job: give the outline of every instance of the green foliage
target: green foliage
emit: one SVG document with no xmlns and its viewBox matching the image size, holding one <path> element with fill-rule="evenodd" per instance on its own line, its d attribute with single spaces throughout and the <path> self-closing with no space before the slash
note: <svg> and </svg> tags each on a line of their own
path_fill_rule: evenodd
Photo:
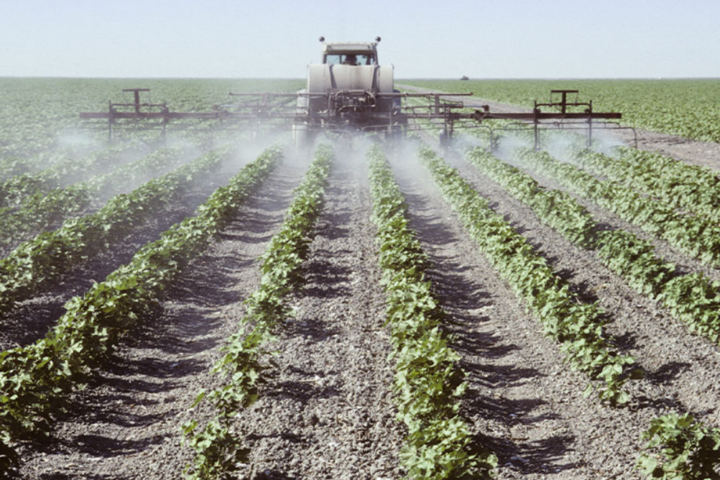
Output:
<svg viewBox="0 0 720 480">
<path fill-rule="evenodd" d="M 246 462 L 249 450 L 240 447 L 235 439 L 233 432 L 218 419 L 213 419 L 200 431 L 196 433 L 197 421 L 186 422 L 183 426 L 184 439 L 183 444 L 188 446 L 196 452 L 194 464 L 185 468 L 184 472 L 188 480 L 199 480 L 224 477 L 228 474 L 237 470 L 237 464 Z"/>
<path fill-rule="evenodd" d="M 623 277 L 631 288 L 655 300 L 662 291 L 666 283 L 675 276 L 675 266 L 667 263 L 657 257 L 654 253 L 654 248 L 651 243 L 643 240 L 628 232 L 617 230 L 603 232 L 598 243 L 601 247 L 598 251 L 598 255 L 606 266 Z"/>
<path fill-rule="evenodd" d="M 568 160 L 579 166 L 617 182 L 622 183 L 652 198 L 656 198 L 677 208 L 683 209 L 717 223 L 720 218 L 720 178 L 715 171 L 708 168 L 689 164 L 658 153 L 640 150 L 628 147 L 617 147 L 611 156 L 581 149 L 575 150 Z"/>
<path fill-rule="evenodd" d="M 595 304 L 583 304 L 569 291 L 569 287 L 552 269 L 544 258 L 536 253 L 531 245 L 508 224 L 502 216 L 489 209 L 488 202 L 456 170 L 450 167 L 432 151 L 426 148 L 421 151 L 421 160 L 428 167 L 447 200 L 459 216 L 469 233 L 493 265 L 540 320 L 544 327 L 545 333 L 561 342 L 567 359 L 573 367 L 586 373 L 590 378 L 603 381 L 604 385 L 598 387 L 598 397 L 613 404 L 621 404 L 629 401 L 629 396 L 623 389 L 625 382 L 635 374 L 630 367 L 636 362 L 632 357 L 619 355 L 609 344 L 602 331 L 604 322 L 600 311 Z M 585 392 L 592 393 L 592 386 Z"/>
<path fill-rule="evenodd" d="M 720 227 L 705 219 L 684 215 L 675 211 L 673 206 L 642 195 L 633 189 L 613 182 L 599 180 L 590 174 L 572 165 L 555 160 L 545 152 L 537 152 L 531 149 L 523 148 L 516 151 L 522 162 L 534 170 L 555 179 L 570 190 L 590 200 L 614 213 L 624 220 L 637 225 L 645 231 L 666 241 L 684 253 L 698 259 L 702 262 L 720 266 Z"/>
<path fill-rule="evenodd" d="M 19 465 L 20 461 L 19 457 L 12 445 L 10 433 L 5 431 L 0 431 L 0 474 L 5 474 L 15 467 Z M 0 401 L 5 397 L 0 397 Z"/>
<path fill-rule="evenodd" d="M 31 233 L 45 228 L 50 225 L 62 222 L 65 218 L 79 214 L 91 204 L 91 195 L 82 185 L 65 188 L 57 188 L 45 193 L 38 193 L 29 198 L 25 204 L 20 210 L 0 216 L 0 232 L 7 232 L 0 240 L 0 245 L 6 246 L 25 238 Z"/>
<path fill-rule="evenodd" d="M 598 242 L 601 247 L 598 251 L 598 255 L 606 266 L 623 277 L 633 289 L 658 301 L 667 309 L 673 317 L 687 323 L 690 331 L 704 336 L 717 343 L 720 339 L 720 283 L 711 281 L 701 273 L 693 273 L 679 276 L 674 265 L 666 262 L 656 256 L 652 244 L 624 231 L 602 232 Z"/>
<path fill-rule="evenodd" d="M 520 170 L 495 157 L 490 153 L 480 148 L 476 148 L 467 152 L 466 159 L 478 168 L 481 172 L 506 189 L 511 195 L 529 206 L 536 214 L 540 220 L 555 229 L 569 240 L 583 247 L 587 248 L 593 245 L 596 227 L 596 223 L 588 211 L 577 203 L 569 194 L 556 190 L 548 190 L 542 187 L 531 177 Z"/>
<path fill-rule="evenodd" d="M 373 221 L 377 227 L 376 237 L 380 252 L 379 259 L 383 271 L 382 282 L 385 289 L 387 320 L 392 329 L 393 356 L 396 360 L 394 390 L 399 419 L 408 427 L 408 433 L 400 457 L 409 478 L 434 480 L 484 477 L 490 475 L 498 460 L 489 452 L 473 453 L 469 451 L 471 436 L 467 423 L 458 415 L 459 405 L 458 399 L 467 387 L 463 380 L 464 373 L 456 366 L 460 356 L 448 346 L 447 339 L 440 329 L 443 313 L 432 292 L 430 282 L 424 279 L 428 261 L 414 232 L 409 228 L 404 200 L 381 150 L 376 146 L 369 151 L 371 192 L 373 203 Z"/>
<path fill-rule="evenodd" d="M 0 261 L 0 316 L 12 309 L 16 303 L 32 296 L 49 280 L 56 279 L 72 267 L 112 247 L 133 232 L 137 225 L 155 216 L 178 198 L 200 177 L 219 166 L 227 152 L 214 151 L 200 157 L 194 161 L 163 176 L 150 181 L 130 193 L 115 196 L 101 209 L 95 213 L 78 219 L 70 219 L 58 230 L 41 233 L 33 239 L 23 243 Z"/>
<path fill-rule="evenodd" d="M 36 173 L 27 173 L 13 177 L 0 184 L 0 207 L 17 207 L 34 198 L 35 200 L 44 193 L 63 186 L 78 179 L 86 179 L 110 169 L 116 164 L 119 157 L 135 148 L 131 145 L 121 145 L 107 148 L 98 152 L 85 156 L 69 155 L 63 156 L 50 166 Z"/>
<path fill-rule="evenodd" d="M 656 478 L 666 480 L 720 480 L 720 429 L 707 427 L 695 420 L 693 416 L 687 413 L 681 416 L 673 413 L 659 417 L 651 421 L 651 427 L 641 436 L 648 442 L 645 449 L 660 450 L 659 455 L 643 454 L 638 461 L 637 468 L 649 478 Z"/>
<path fill-rule="evenodd" d="M 711 281 L 701 274 L 678 275 L 675 266 L 657 257 L 652 244 L 628 232 L 617 230 L 603 232 L 597 236 L 598 255 L 606 266 L 624 278 L 633 289 L 656 300 L 669 310 L 671 316 L 688 324 L 689 330 L 716 342 L 720 341 L 720 283 Z M 681 218 L 668 206 L 656 206 L 657 202 L 639 196 L 628 189 L 597 180 L 591 175 L 573 166 L 553 159 L 546 153 L 524 149 L 519 152 L 524 163 L 545 174 L 549 174 L 575 192 L 592 199 L 602 206 L 606 206 L 625 218 L 644 219 L 647 228 L 665 231 L 663 238 L 674 237 L 681 245 L 704 243 L 705 234 L 710 236 L 711 245 L 720 245 L 720 236 L 716 235 L 714 226 L 690 228 L 688 221 L 699 225 L 706 221 L 693 217 Z M 716 246 L 710 246 L 708 251 L 716 251 Z M 657 215 L 661 208 L 664 214 Z"/>
<path fill-rule="evenodd" d="M 674 278 L 665 285 L 659 299 L 664 306 L 669 309 L 671 314 L 676 318 L 687 323 L 690 330 L 706 337 L 716 343 L 720 342 L 720 282 L 710 280 L 703 273 L 693 273 Z"/>
<path fill-rule="evenodd" d="M 181 151 L 174 149 L 161 149 L 127 165 L 118 168 L 107 174 L 95 177 L 87 182 L 64 188 L 56 188 L 46 192 L 38 192 L 28 198 L 20 209 L 0 216 L 0 231 L 7 233 L 0 238 L 0 244 L 5 246 L 19 242 L 29 236 L 81 213 L 93 203 L 112 196 L 120 193 L 121 189 L 149 176 L 153 176 L 173 165 L 183 158 Z"/>
<path fill-rule="evenodd" d="M 206 395 L 203 391 L 198 396 L 196 404 L 206 397 L 211 401 L 217 413 L 202 431 L 195 432 L 197 421 L 187 422 L 183 427 L 186 441 L 195 451 L 194 462 L 185 469 L 188 480 L 206 480 L 226 478 L 227 474 L 233 472 L 238 458 L 245 458 L 249 451 L 243 448 L 241 439 L 230 433 L 231 419 L 258 399 L 258 388 L 265 380 L 262 375 L 269 367 L 261 362 L 261 357 L 269 353 L 264 346 L 274 339 L 270 333 L 281 322 L 293 314 L 285 298 L 303 281 L 300 272 L 302 263 L 306 258 L 316 221 L 320 213 L 329 171 L 333 158 L 332 148 L 322 144 L 317 150 L 315 158 L 302 183 L 295 191 L 294 199 L 288 210 L 280 231 L 273 237 L 262 258 L 260 287 L 246 300 L 247 312 L 241 323 L 255 325 L 247 334 L 243 327 L 229 338 L 222 350 L 224 354 L 212 371 L 223 375 L 223 385 Z"/>
<path fill-rule="evenodd" d="M 82 380 L 84 375 L 107 357 L 121 335 L 148 314 L 162 296 L 165 289 L 192 259 L 201 253 L 211 239 L 231 218 L 237 207 L 268 174 L 281 158 L 279 150 L 271 149 L 240 171 L 227 186 L 219 188 L 197 211 L 197 216 L 187 218 L 164 233 L 159 240 L 148 244 L 137 252 L 129 264 L 122 266 L 109 275 L 104 282 L 95 284 L 85 295 L 73 298 L 66 305 L 66 312 L 46 337 L 24 347 L 19 347 L 0 353 L 0 391 L 4 393 L 0 404 L 0 431 L 7 431 L 11 439 L 18 440 L 45 430 L 51 421 L 50 414 Z"/>
</svg>

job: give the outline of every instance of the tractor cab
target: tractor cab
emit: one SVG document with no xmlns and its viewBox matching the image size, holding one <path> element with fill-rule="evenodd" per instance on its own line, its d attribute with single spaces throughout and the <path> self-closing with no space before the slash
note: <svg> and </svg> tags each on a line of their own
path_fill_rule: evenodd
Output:
<svg viewBox="0 0 720 480">
<path fill-rule="evenodd" d="M 377 42 L 348 43 L 323 43 L 323 64 L 336 65 L 369 66 L 378 65 L 377 47 Z"/>
</svg>

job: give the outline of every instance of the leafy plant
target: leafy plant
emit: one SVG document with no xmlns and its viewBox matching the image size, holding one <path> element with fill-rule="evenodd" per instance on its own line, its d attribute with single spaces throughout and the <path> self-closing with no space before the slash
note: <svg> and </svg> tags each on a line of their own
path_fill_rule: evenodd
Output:
<svg viewBox="0 0 720 480">
<path fill-rule="evenodd" d="M 11 178 L 0 184 L 0 207 L 16 207 L 25 203 L 28 199 L 60 187 L 79 178 L 89 178 L 112 167 L 118 163 L 118 159 L 138 148 L 131 144 L 124 144 L 117 146 L 113 146 L 86 156 L 64 155 L 51 166 L 36 173 L 26 173 Z"/>
<path fill-rule="evenodd" d="M 568 284 L 558 277 L 542 256 L 498 214 L 490 209 L 488 200 L 484 198 L 454 169 L 450 167 L 430 149 L 423 148 L 420 154 L 422 162 L 426 165 L 449 203 L 459 216 L 468 232 L 493 265 L 540 320 L 544 327 L 545 333 L 561 342 L 567 359 L 573 367 L 586 373 L 590 378 L 603 381 L 604 385 L 597 387 L 598 396 L 612 404 L 623 404 L 629 400 L 629 395 L 622 389 L 626 381 L 640 374 L 631 368 L 635 361 L 632 357 L 621 355 L 614 350 L 603 333 L 604 321 L 596 304 L 583 304 L 570 292 Z M 591 394 L 594 388 L 590 385 L 585 394 Z"/>
<path fill-rule="evenodd" d="M 665 480 L 720 480 L 720 433 L 720 429 L 706 427 L 689 414 L 680 415 L 674 413 L 661 416 L 651 421 L 651 426 L 641 437 L 648 442 L 645 449 L 660 450 L 659 454 L 643 454 L 637 464 L 637 468 L 649 478 L 657 478 Z"/>
<path fill-rule="evenodd" d="M 382 284 L 385 288 L 387 321 L 392 331 L 393 357 L 395 361 L 394 399 L 398 409 L 397 418 L 405 423 L 409 431 L 399 457 L 410 478 L 434 480 L 486 477 L 497 464 L 497 457 L 488 451 L 470 453 L 471 435 L 468 425 L 458 414 L 460 404 L 457 399 L 462 396 L 467 386 L 463 380 L 464 374 L 457 365 L 460 356 L 448 346 L 448 340 L 440 328 L 444 315 L 425 276 L 428 260 L 414 232 L 409 228 L 404 200 L 381 150 L 376 146 L 369 151 L 371 192 L 373 203 L 373 221 L 377 227 L 376 237 L 379 247 L 379 261 L 382 268 Z"/>
<path fill-rule="evenodd" d="M 193 259 L 205 249 L 211 239 L 229 220 L 237 207 L 269 173 L 282 157 L 278 149 L 270 149 L 253 162 L 244 167 L 225 187 L 219 187 L 197 211 L 197 216 L 187 218 L 164 233 L 159 240 L 148 244 L 137 252 L 129 264 L 122 266 L 109 275 L 104 282 L 95 284 L 85 295 L 74 298 L 66 304 L 67 311 L 45 338 L 24 347 L 19 347 L 0 353 L 0 390 L 2 397 L 0 404 L 0 431 L 6 431 L 13 442 L 25 438 L 47 429 L 52 421 L 51 412 L 60 406 L 63 399 L 82 382 L 84 376 L 106 358 L 122 334 L 149 314 L 162 296 L 165 289 Z"/>
<path fill-rule="evenodd" d="M 483 173 L 506 189 L 511 195 L 531 207 L 540 220 L 552 227 L 572 242 L 586 248 L 591 247 L 595 239 L 596 223 L 587 209 L 578 204 L 569 194 L 556 190 L 549 190 L 542 187 L 534 179 L 517 168 L 495 157 L 490 153 L 478 147 L 467 152 L 466 159 L 475 166 Z"/>
<path fill-rule="evenodd" d="M 536 171 L 553 178 L 574 192 L 613 212 L 621 218 L 666 241 L 682 252 L 706 263 L 720 266 L 720 227 L 707 220 L 696 217 L 684 215 L 675 211 L 671 205 L 644 196 L 632 189 L 615 183 L 598 180 L 592 175 L 570 164 L 558 161 L 545 152 L 539 152 L 526 148 L 520 148 L 516 152 L 523 163 Z"/>
<path fill-rule="evenodd" d="M 237 458 L 244 458 L 250 451 L 242 446 L 242 440 L 231 432 L 231 420 L 241 409 L 246 408 L 256 401 L 259 395 L 258 388 L 264 381 L 263 372 L 270 367 L 261 362 L 261 357 L 269 354 L 264 345 L 273 340 L 272 331 L 280 323 L 292 315 L 292 310 L 287 304 L 286 296 L 302 282 L 300 271 L 302 263 L 306 258 L 316 221 L 320 213 L 333 153 L 328 145 L 320 145 L 317 150 L 314 161 L 306 174 L 303 182 L 295 191 L 294 199 L 288 210 L 280 230 L 271 240 L 262 259 L 260 287 L 246 300 L 247 312 L 240 324 L 254 324 L 248 334 L 243 327 L 228 339 L 222 350 L 224 354 L 212 371 L 223 375 L 223 384 L 207 395 L 203 391 L 197 396 L 196 404 L 206 397 L 211 401 L 216 411 L 215 417 L 201 431 L 196 431 L 197 422 L 193 420 L 182 426 L 186 443 L 195 450 L 194 462 L 184 470 L 189 480 L 206 480 L 223 478 L 236 469 Z"/>
<path fill-rule="evenodd" d="M 717 223 L 720 218 L 718 211 L 720 204 L 720 177 L 711 169 L 686 163 L 658 153 L 627 147 L 616 147 L 610 155 L 589 151 L 583 148 L 575 148 L 568 157 L 569 161 L 596 174 L 605 176 L 612 180 L 626 185 L 652 198 L 656 198 L 675 207 L 688 211 Z"/>
<path fill-rule="evenodd" d="M 237 470 L 237 464 L 246 462 L 250 451 L 239 446 L 232 431 L 218 418 L 211 420 L 200 432 L 196 431 L 198 423 L 193 421 L 183 424 L 184 444 L 194 450 L 196 454 L 193 465 L 186 467 L 184 471 L 186 478 L 196 480 L 222 477 Z"/>
<path fill-rule="evenodd" d="M 15 304 L 36 294 L 47 281 L 57 278 L 74 266 L 110 248 L 131 234 L 139 224 L 156 215 L 165 207 L 173 202 L 201 176 L 218 167 L 222 159 L 229 153 L 217 150 L 204 155 L 172 172 L 150 181 L 130 193 L 115 196 L 98 212 L 79 219 L 70 219 L 58 230 L 43 233 L 19 246 L 0 262 L 0 316 L 13 308 Z"/>
</svg>

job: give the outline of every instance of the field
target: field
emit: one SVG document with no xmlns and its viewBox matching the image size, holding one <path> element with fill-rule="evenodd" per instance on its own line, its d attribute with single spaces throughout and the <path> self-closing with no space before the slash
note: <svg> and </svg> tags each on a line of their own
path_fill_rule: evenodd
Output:
<svg viewBox="0 0 720 480">
<path fill-rule="evenodd" d="M 471 91 L 493 108 L 526 108 L 553 88 L 577 88 L 599 110 L 622 111 L 625 124 L 638 128 L 638 149 L 626 133 L 598 132 L 591 151 L 575 133 L 542 132 L 542 151 L 534 151 L 528 132 L 500 132 L 492 152 L 483 132 L 464 131 L 452 146 L 440 147 L 435 131 L 420 132 L 399 143 L 386 144 L 369 138 L 324 139 L 307 151 L 292 147 L 288 132 L 261 135 L 181 121 L 162 143 L 158 131 L 123 130 L 109 146 L 105 129 L 83 130 L 78 111 L 103 111 L 124 87 L 150 87 L 153 101 L 166 101 L 174 111 L 208 111 L 231 91 L 296 91 L 302 80 L 140 80 L 0 79 L 5 109 L 0 114 L 0 450 L 0 477 L 31 479 L 237 478 L 260 479 L 390 479 L 499 478 L 562 479 L 719 478 L 720 470 L 720 223 L 720 114 L 716 102 L 720 81 L 402 81 L 403 88 L 429 88 L 455 93 Z"/>
</svg>

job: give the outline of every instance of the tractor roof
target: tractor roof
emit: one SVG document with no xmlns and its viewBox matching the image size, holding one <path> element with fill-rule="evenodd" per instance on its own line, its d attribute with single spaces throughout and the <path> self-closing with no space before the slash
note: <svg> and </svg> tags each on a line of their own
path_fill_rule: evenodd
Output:
<svg viewBox="0 0 720 480">
<path fill-rule="evenodd" d="M 366 52 L 370 53 L 376 51 L 377 42 L 338 42 L 334 43 L 323 43 L 323 54 L 330 54 L 336 52 Z"/>
</svg>

